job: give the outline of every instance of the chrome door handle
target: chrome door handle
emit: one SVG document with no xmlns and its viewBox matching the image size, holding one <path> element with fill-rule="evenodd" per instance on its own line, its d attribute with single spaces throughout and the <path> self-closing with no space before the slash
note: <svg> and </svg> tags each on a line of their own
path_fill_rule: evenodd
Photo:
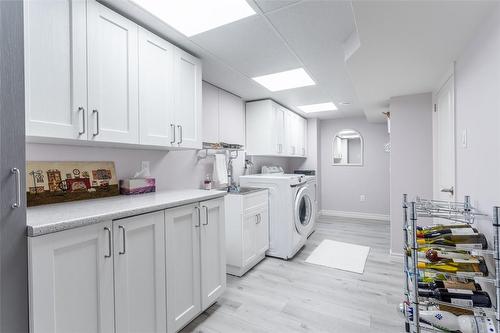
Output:
<svg viewBox="0 0 500 333">
<path fill-rule="evenodd" d="M 207 206 L 203 206 L 203 207 L 205 210 L 205 222 L 207 222 L 202 224 L 205 225 L 205 226 L 209 224 L 209 217 L 208 215 L 209 211 Z"/>
<path fill-rule="evenodd" d="M 452 196 L 454 193 L 454 188 L 453 186 L 450 188 L 443 188 L 442 187 L 441 192 L 446 193 L 450 193 Z"/>
<path fill-rule="evenodd" d="M 96 109 L 94 109 L 92 113 L 95 114 L 96 114 L 96 125 L 97 131 L 93 133 L 93 136 L 96 136 L 100 134 L 100 126 L 99 111 Z"/>
<path fill-rule="evenodd" d="M 82 130 L 79 131 L 79 135 L 81 135 L 85 134 L 86 130 L 86 121 L 85 112 L 85 108 L 81 107 L 79 107 L 78 110 L 78 112 L 81 112 L 82 116 Z"/>
<path fill-rule="evenodd" d="M 201 225 L 201 211 L 199 207 L 197 206 L 195 206 L 196 212 L 197 210 L 198 220 L 198 224 L 194 226 L 197 228 L 199 228 Z"/>
<path fill-rule="evenodd" d="M 126 232 L 124 227 L 120 225 L 119 226 L 118 228 L 122 230 L 122 236 L 123 246 L 123 250 L 118 252 L 120 253 L 118 254 L 122 255 L 126 253 Z"/>
<path fill-rule="evenodd" d="M 182 144 L 183 140 L 183 136 L 182 127 L 181 125 L 177 125 L 177 126 L 179 130 L 179 135 L 180 139 L 178 143 L 178 144 Z"/>
<path fill-rule="evenodd" d="M 112 239 L 111 241 L 112 235 L 111 231 L 108 227 L 104 227 L 104 230 L 107 231 L 108 235 L 108 254 L 103 256 L 106 258 L 110 258 L 112 255 Z"/>
<path fill-rule="evenodd" d="M 176 129 L 175 131 L 176 126 L 174 124 L 170 124 L 171 129 L 173 133 L 173 138 L 171 142 L 170 140 L 170 144 L 174 144 L 176 141 Z"/>
<path fill-rule="evenodd" d="M 16 189 L 16 197 L 15 202 L 10 206 L 13 208 L 19 208 L 21 205 L 21 174 L 19 169 L 17 168 L 12 168 L 10 173 L 15 175 Z"/>
</svg>

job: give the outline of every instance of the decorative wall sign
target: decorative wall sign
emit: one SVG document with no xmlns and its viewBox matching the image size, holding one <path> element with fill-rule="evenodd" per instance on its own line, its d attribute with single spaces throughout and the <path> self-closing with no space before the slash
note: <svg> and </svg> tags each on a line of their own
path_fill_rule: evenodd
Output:
<svg viewBox="0 0 500 333">
<path fill-rule="evenodd" d="M 114 162 L 48 162 L 28 161 L 26 171 L 27 207 L 40 205 L 106 197 L 119 195 L 119 190 L 118 181 L 116 175 Z"/>
</svg>

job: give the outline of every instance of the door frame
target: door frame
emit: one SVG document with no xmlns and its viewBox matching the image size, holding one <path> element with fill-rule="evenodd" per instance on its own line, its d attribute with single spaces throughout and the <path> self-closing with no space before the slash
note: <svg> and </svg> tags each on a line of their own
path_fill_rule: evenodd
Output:
<svg viewBox="0 0 500 333">
<path fill-rule="evenodd" d="M 451 101 L 452 105 L 453 129 L 453 143 L 454 173 L 453 177 L 454 189 L 454 199 L 456 199 L 457 190 L 456 173 L 457 165 L 456 158 L 457 154 L 456 123 L 456 101 L 455 78 L 455 62 L 452 62 L 449 66 L 445 73 L 438 82 L 432 94 L 432 131 L 433 139 L 432 137 L 433 147 L 433 198 L 438 200 L 440 196 L 439 180 L 438 149 L 438 119 L 436 110 L 437 106 L 437 98 L 442 89 L 450 82 L 453 96 Z"/>
</svg>

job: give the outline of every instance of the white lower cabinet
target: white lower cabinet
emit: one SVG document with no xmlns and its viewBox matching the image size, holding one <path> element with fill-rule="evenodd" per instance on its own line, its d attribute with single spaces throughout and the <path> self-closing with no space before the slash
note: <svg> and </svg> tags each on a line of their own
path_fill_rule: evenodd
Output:
<svg viewBox="0 0 500 333">
<path fill-rule="evenodd" d="M 166 332 L 165 264 L 165 234 L 164 211 L 151 213 L 113 221 L 113 234 L 114 244 L 113 248 L 115 283 L 115 302 L 116 332 L 124 333 L 131 332 Z"/>
<path fill-rule="evenodd" d="M 114 332 L 114 308 L 112 226 L 112 222 L 107 222 L 41 236 L 29 238 L 30 323 L 30 332 Z"/>
<path fill-rule="evenodd" d="M 238 194 L 232 194 L 227 196 L 226 216 L 227 216 L 226 227 L 226 244 L 227 266 L 227 272 L 232 275 L 241 276 L 263 259 L 265 257 L 265 253 L 269 248 L 268 196 L 268 191 L 264 190 L 244 195 Z"/>
<path fill-rule="evenodd" d="M 29 238 L 30 331 L 34 333 L 59 332 L 177 332 L 217 300 L 225 288 L 224 197 L 165 210 Z"/>
</svg>

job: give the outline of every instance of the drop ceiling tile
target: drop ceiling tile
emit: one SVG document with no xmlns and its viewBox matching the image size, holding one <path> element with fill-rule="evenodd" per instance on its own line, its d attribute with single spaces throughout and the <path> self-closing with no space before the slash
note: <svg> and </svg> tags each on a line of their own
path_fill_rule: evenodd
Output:
<svg viewBox="0 0 500 333">
<path fill-rule="evenodd" d="M 266 13 L 267 12 L 273 11 L 291 5 L 300 1 L 301 0 L 255 0 L 255 1 L 261 10 Z"/>
<path fill-rule="evenodd" d="M 301 67 L 300 63 L 296 59 L 289 51 L 286 46 L 269 25 L 264 18 L 259 15 L 250 17 L 192 37 L 191 40 L 227 64 L 248 77 L 253 77 Z"/>
</svg>

